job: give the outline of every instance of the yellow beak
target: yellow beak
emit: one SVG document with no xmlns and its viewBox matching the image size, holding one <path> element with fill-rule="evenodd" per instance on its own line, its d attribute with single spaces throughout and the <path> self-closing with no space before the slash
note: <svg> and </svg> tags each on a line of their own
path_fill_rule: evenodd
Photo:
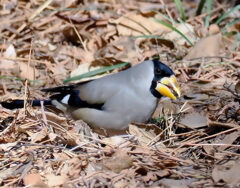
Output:
<svg viewBox="0 0 240 188">
<path fill-rule="evenodd" d="M 174 100 L 176 100 L 176 93 L 179 98 L 181 95 L 180 89 L 178 84 L 177 81 L 176 77 L 173 75 L 170 77 L 165 77 L 160 80 L 160 82 L 158 82 L 156 87 L 155 89 L 163 96 L 168 97 Z"/>
</svg>

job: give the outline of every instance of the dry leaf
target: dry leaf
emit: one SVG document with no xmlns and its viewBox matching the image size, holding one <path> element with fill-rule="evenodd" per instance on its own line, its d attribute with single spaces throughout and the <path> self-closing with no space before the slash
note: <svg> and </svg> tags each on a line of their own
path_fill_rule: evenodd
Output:
<svg viewBox="0 0 240 188">
<path fill-rule="evenodd" d="M 235 185 L 240 183 L 240 175 L 239 177 L 240 171 L 240 161 L 228 161 L 226 164 L 222 165 L 216 165 L 213 170 L 212 175 L 213 180 L 216 182 L 223 181 L 229 185 Z"/>
<path fill-rule="evenodd" d="M 196 38 L 193 26 L 189 24 L 186 23 L 182 23 L 178 25 L 177 24 L 176 29 L 179 30 L 184 35 L 193 43 L 195 43 L 196 39 Z M 183 45 L 186 43 L 187 43 L 185 39 L 180 35 L 176 32 L 175 31 L 171 31 L 171 32 L 164 35 L 162 36 L 166 39 L 168 39 L 174 42 L 174 43 L 182 46 Z"/>
<path fill-rule="evenodd" d="M 202 39 L 195 45 L 184 59 L 187 60 L 191 60 L 197 58 L 208 57 L 219 56 L 219 52 L 221 43 L 221 38 L 222 38 L 221 34 L 217 34 L 217 35 L 208 36 L 208 37 Z M 209 45 L 210 44 L 212 45 Z"/>
<path fill-rule="evenodd" d="M 161 137 L 157 137 L 158 135 L 162 133 L 162 129 L 153 124 L 147 125 L 149 124 L 130 124 L 129 127 L 129 132 L 131 135 L 135 135 L 139 142 L 142 146 L 146 146 L 152 142 L 153 141 L 155 142 L 161 139 L 163 139 L 163 134 Z M 164 147 L 164 145 L 160 145 L 163 147 Z M 155 139 L 156 138 L 158 139 Z"/>
<path fill-rule="evenodd" d="M 111 156 L 113 157 L 103 159 L 102 163 L 104 167 L 117 173 L 121 172 L 123 169 L 130 168 L 132 166 L 133 162 L 132 158 L 129 156 L 125 150 L 118 150 Z"/>
<path fill-rule="evenodd" d="M 65 176 L 56 175 L 52 174 L 48 174 L 50 175 L 46 175 L 46 176 L 48 183 L 47 183 L 49 187 L 58 186 L 62 185 L 68 181 L 68 178 Z"/>
<path fill-rule="evenodd" d="M 170 179 L 165 178 L 159 181 L 160 185 L 164 186 L 162 187 L 175 188 L 184 188 L 191 187 L 191 183 L 195 181 L 194 179 L 178 179 L 180 180 Z"/>
<path fill-rule="evenodd" d="M 7 151 L 11 150 L 12 147 L 16 146 L 17 142 L 12 142 L 14 143 L 0 144 L 0 151 Z"/>
<path fill-rule="evenodd" d="M 46 138 L 48 136 L 48 132 L 46 127 L 43 127 L 41 130 L 41 131 L 35 133 L 30 135 L 31 137 L 31 142 L 34 143 L 39 142 Z M 27 132 L 30 133 L 30 131 Z"/>
<path fill-rule="evenodd" d="M 225 144 L 230 145 L 234 143 L 239 136 L 239 132 L 237 131 L 234 132 L 230 134 L 227 134 L 223 139 L 215 143 L 220 144 Z M 222 151 L 229 147 L 230 146 L 219 146 L 221 147 L 217 147 L 217 149 L 218 151 Z"/>
<path fill-rule="evenodd" d="M 159 102 L 157 107 L 153 115 L 151 116 L 154 118 L 163 117 L 163 115 L 170 114 L 175 114 L 179 113 L 179 106 L 173 103 L 171 102 L 173 101 L 166 99 L 162 99 L 164 100 L 160 100 L 160 102 Z"/>
<path fill-rule="evenodd" d="M 222 139 L 214 139 L 216 140 L 212 142 L 213 145 L 204 145 L 203 147 L 206 153 L 210 155 L 217 154 L 216 153 L 216 152 L 225 150 L 225 149 L 229 147 L 230 146 L 214 146 L 215 143 L 216 144 L 225 144 L 229 145 L 233 143 L 239 136 L 239 134 L 236 130 L 235 132 L 233 132 L 229 134 L 225 135 L 226 136 Z M 222 159 L 224 156 L 224 152 L 223 155 L 220 159 Z M 217 157 L 215 155 L 213 156 Z"/>
<path fill-rule="evenodd" d="M 45 188 L 49 187 L 41 180 L 41 178 L 40 174 L 36 173 L 37 174 L 26 174 L 28 175 L 24 176 L 23 181 L 25 186 L 35 188 Z"/>
<path fill-rule="evenodd" d="M 115 24 L 117 24 L 117 28 L 119 35 L 134 36 L 144 35 L 148 35 L 156 32 L 160 35 L 165 32 L 169 32 L 170 30 L 169 28 L 163 25 L 158 23 L 152 18 L 151 17 L 149 18 L 143 16 L 135 13 L 130 13 L 128 14 L 127 14 L 114 21 Z"/>
<path fill-rule="evenodd" d="M 17 64 L 19 65 L 20 72 L 19 77 L 22 78 L 31 80 L 35 80 L 35 78 L 39 76 L 39 74 L 38 70 L 30 66 L 29 66 L 25 63 L 21 63 Z"/>
<path fill-rule="evenodd" d="M 185 126 L 190 128 L 193 129 L 202 127 L 207 126 L 207 117 L 199 113 L 195 112 L 193 113 L 187 114 L 182 120 L 181 118 L 180 124 L 185 125 Z"/>
<path fill-rule="evenodd" d="M 89 63 L 84 63 L 79 65 L 77 69 L 76 69 L 71 72 L 71 76 L 69 77 L 72 77 L 80 75 L 86 73 L 90 71 L 92 71 L 96 70 L 100 68 L 103 68 L 103 66 L 94 66 L 96 67 L 91 66 L 91 65 L 90 61 Z M 75 82 L 83 82 L 93 80 L 104 76 L 108 74 L 100 74 L 102 75 L 98 75 L 94 76 L 81 79 L 82 80 L 70 81 L 74 83 Z"/>
<path fill-rule="evenodd" d="M 117 146 L 125 147 L 131 143 L 122 137 L 120 136 L 113 136 L 111 137 L 107 137 L 102 139 L 102 141 L 108 145 L 110 145 L 112 147 L 119 147 Z"/>
</svg>

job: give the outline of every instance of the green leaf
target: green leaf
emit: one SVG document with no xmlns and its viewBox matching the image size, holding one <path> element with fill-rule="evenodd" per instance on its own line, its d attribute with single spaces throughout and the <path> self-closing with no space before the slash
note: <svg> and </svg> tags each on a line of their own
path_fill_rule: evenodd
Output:
<svg viewBox="0 0 240 188">
<path fill-rule="evenodd" d="M 221 30 L 221 34 L 222 32 L 224 36 L 227 32 L 228 34 L 228 32 L 227 28 L 231 27 L 238 23 L 240 20 L 240 19 L 237 18 L 233 20 L 228 22 Z"/>
<path fill-rule="evenodd" d="M 206 1 L 207 0 L 201 0 L 199 4 L 196 12 L 196 16 L 200 15 L 204 6 L 204 5 Z"/>
<path fill-rule="evenodd" d="M 88 72 L 80 75 L 69 78 L 63 81 L 65 83 L 67 83 L 71 81 L 79 80 L 85 78 L 91 77 L 96 75 L 99 74 L 109 71 L 113 70 L 117 68 L 125 67 L 126 66 L 130 64 L 128 63 L 122 63 L 118 64 L 111 66 L 106 67 L 91 71 Z"/>
<path fill-rule="evenodd" d="M 129 18 L 131 17 L 123 16 L 127 19 L 128 19 L 133 22 L 137 24 L 141 27 L 147 32 L 150 34 L 151 34 L 151 31 L 146 27 L 142 24 L 138 22 L 133 19 Z"/>
<path fill-rule="evenodd" d="M 231 13 L 237 11 L 239 8 L 240 10 L 240 5 L 238 5 L 234 7 L 228 11 L 218 18 L 216 22 L 214 23 L 217 24 L 218 24 L 224 19 Z"/>
<path fill-rule="evenodd" d="M 154 18 L 153 18 L 155 21 L 167 27 L 176 32 L 180 35 L 192 46 L 193 46 L 192 42 L 180 31 L 171 25 L 170 24 L 158 19 Z"/>
<path fill-rule="evenodd" d="M 175 3 L 177 7 L 184 22 L 186 21 L 186 19 L 182 4 L 180 0 L 174 0 Z"/>
<path fill-rule="evenodd" d="M 205 27 L 209 27 L 210 23 L 211 12 L 212 8 L 212 0 L 207 0 L 207 15 L 205 21 Z"/>
<path fill-rule="evenodd" d="M 21 78 L 12 76 L 0 76 L 0 79 L 14 80 L 17 81 L 23 81 L 28 80 L 28 82 L 32 83 L 36 83 L 39 81 L 37 80 L 33 80 Z"/>
</svg>

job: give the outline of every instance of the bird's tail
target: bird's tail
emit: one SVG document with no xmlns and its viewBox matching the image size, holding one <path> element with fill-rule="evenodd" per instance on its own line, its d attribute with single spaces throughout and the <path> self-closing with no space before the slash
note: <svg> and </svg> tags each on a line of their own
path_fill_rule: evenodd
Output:
<svg viewBox="0 0 240 188">
<path fill-rule="evenodd" d="M 13 100 L 9 102 L 1 102 L 2 107 L 9 109 L 22 108 L 24 107 L 24 100 Z M 41 106 L 41 101 L 43 101 L 43 105 L 45 106 L 46 105 L 52 105 L 52 101 L 50 100 L 27 100 L 28 103 L 32 105 L 30 106 Z"/>
</svg>

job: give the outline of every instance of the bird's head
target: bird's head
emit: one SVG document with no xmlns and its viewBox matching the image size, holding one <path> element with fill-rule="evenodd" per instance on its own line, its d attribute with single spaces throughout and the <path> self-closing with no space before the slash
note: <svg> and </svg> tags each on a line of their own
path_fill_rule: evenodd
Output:
<svg viewBox="0 0 240 188">
<path fill-rule="evenodd" d="M 158 98 L 161 98 L 162 96 L 172 98 L 170 99 L 176 100 L 176 98 L 181 96 L 181 94 L 179 86 L 177 80 L 173 71 L 166 65 L 162 63 L 158 60 L 153 60 L 154 68 L 154 77 L 152 81 L 152 84 L 150 89 L 153 95 Z"/>
</svg>

